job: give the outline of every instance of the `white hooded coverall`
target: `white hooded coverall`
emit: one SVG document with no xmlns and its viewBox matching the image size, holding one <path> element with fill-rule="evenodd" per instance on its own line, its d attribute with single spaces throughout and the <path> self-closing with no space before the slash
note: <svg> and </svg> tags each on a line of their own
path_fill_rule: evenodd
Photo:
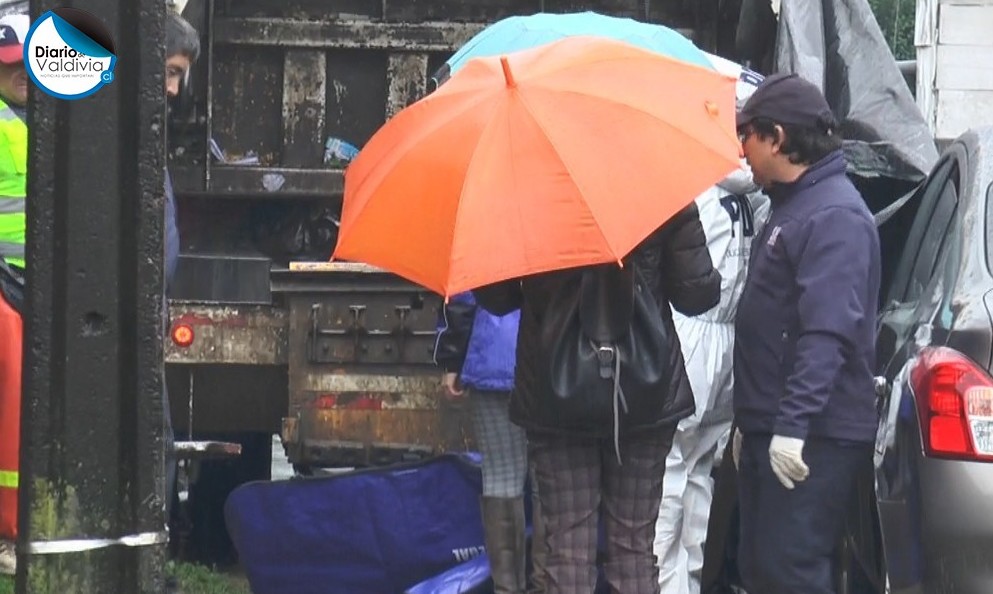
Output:
<svg viewBox="0 0 993 594">
<path fill-rule="evenodd" d="M 704 545 L 712 498 L 713 482 L 711 476 L 716 456 L 728 439 L 733 417 L 732 401 L 734 317 L 745 279 L 752 238 L 758 234 L 769 213 L 769 199 L 756 188 L 746 164 L 696 199 L 713 264 L 722 276 L 721 300 L 717 307 L 700 316 L 688 318 L 674 311 L 674 319 L 696 405 L 696 413 L 680 422 L 666 465 L 663 486 L 663 498 L 657 523 L 654 551 L 658 559 L 661 594 L 699 594 Z M 737 98 L 740 104 L 751 95 L 760 78 L 731 62 L 712 56 L 717 69 L 739 77 Z"/>
</svg>

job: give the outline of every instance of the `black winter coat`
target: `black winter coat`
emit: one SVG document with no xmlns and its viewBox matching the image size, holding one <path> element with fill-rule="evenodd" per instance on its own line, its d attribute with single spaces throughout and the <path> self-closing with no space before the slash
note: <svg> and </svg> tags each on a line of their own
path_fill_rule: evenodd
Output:
<svg viewBox="0 0 993 594">
<path fill-rule="evenodd" d="M 693 203 L 653 233 L 634 250 L 627 260 L 637 266 L 662 309 L 661 314 L 672 341 L 670 351 L 671 381 L 668 393 L 659 395 L 657 408 L 652 415 L 621 419 L 621 434 L 625 435 L 676 423 L 694 412 L 694 400 L 669 305 L 687 316 L 700 315 L 719 303 L 721 279 L 711 260 L 696 205 Z M 544 386 L 540 363 L 544 358 L 539 351 L 541 323 L 548 303 L 562 283 L 571 281 L 580 273 L 574 269 L 536 275 L 487 286 L 474 291 L 478 304 L 492 313 L 501 316 L 520 307 L 521 313 L 516 362 L 516 379 L 510 405 L 511 420 L 532 433 L 568 433 L 556 425 L 554 407 L 542 406 L 544 399 L 554 398 Z M 610 437 L 614 429 L 606 422 L 603 427 L 583 437 Z"/>
</svg>

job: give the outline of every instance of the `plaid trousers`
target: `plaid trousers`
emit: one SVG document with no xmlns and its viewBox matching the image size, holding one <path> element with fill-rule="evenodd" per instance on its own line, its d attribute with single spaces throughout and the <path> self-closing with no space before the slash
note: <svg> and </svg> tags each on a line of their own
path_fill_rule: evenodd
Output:
<svg viewBox="0 0 993 594">
<path fill-rule="evenodd" d="M 657 562 L 653 550 L 655 527 L 662 495 L 662 484 L 666 459 L 676 430 L 673 426 L 622 438 L 620 443 L 621 465 L 617 460 L 612 439 L 596 439 L 528 433 L 529 455 L 533 466 L 542 516 L 545 523 L 547 552 L 546 573 L 546 594 L 591 594 L 596 586 L 598 525 L 602 518 L 606 547 L 603 569 L 612 593 L 629 594 L 657 594 L 659 590 Z"/>
<path fill-rule="evenodd" d="M 475 435 L 482 458 L 483 497 L 515 498 L 523 496 L 528 472 L 525 431 L 510 421 L 508 408 L 509 392 L 472 390 L 469 397 L 472 408 Z"/>
</svg>

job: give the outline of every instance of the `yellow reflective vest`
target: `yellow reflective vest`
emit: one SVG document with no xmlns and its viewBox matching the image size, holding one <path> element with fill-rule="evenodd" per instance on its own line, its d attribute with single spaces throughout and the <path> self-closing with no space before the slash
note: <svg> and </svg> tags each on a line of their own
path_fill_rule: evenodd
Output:
<svg viewBox="0 0 993 594">
<path fill-rule="evenodd" d="M 25 122 L 0 98 L 0 254 L 7 262 L 24 268 L 25 218 L 28 131 Z"/>
</svg>

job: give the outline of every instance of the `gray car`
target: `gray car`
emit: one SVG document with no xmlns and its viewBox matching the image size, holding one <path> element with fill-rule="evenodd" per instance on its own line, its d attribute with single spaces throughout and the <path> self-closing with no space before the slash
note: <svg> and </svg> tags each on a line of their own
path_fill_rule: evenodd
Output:
<svg viewBox="0 0 993 594">
<path fill-rule="evenodd" d="M 874 478 L 863 483 L 844 544 L 840 592 L 993 594 L 993 225 L 993 128 L 967 132 L 946 149 L 929 176 L 908 205 L 916 210 L 901 256 L 888 285 L 887 304 L 880 313 L 877 353 L 880 424 L 876 448 Z"/>
</svg>

